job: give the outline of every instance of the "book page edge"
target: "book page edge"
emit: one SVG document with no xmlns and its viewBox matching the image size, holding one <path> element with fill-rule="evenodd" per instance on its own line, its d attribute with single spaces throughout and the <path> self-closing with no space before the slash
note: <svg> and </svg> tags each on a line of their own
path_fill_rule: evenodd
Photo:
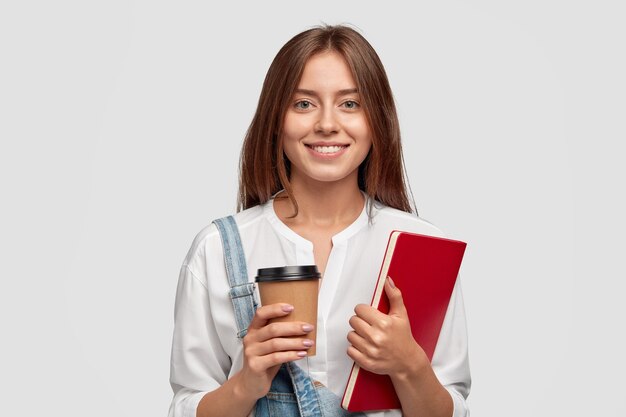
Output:
<svg viewBox="0 0 626 417">
<path fill-rule="evenodd" d="M 377 283 L 372 300 L 371 306 L 377 309 L 384 290 L 384 286 L 387 275 L 391 262 L 393 256 L 393 252 L 398 238 L 402 232 L 398 231 L 395 231 L 391 233 L 382 266 L 379 275 Z"/>
<path fill-rule="evenodd" d="M 384 289 L 384 285 L 391 261 L 396 242 L 401 233 L 400 231 L 393 231 L 390 236 L 381 268 L 372 300 L 371 305 L 372 307 L 377 308 Z M 352 368 L 342 401 L 342 407 L 347 410 L 350 402 L 360 368 L 360 366 L 354 363 Z"/>
</svg>

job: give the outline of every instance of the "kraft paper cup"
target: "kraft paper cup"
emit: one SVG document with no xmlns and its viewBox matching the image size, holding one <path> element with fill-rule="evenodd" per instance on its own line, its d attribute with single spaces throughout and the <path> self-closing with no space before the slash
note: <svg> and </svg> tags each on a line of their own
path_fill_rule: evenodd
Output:
<svg viewBox="0 0 626 417">
<path fill-rule="evenodd" d="M 287 303 L 294 306 L 294 310 L 288 315 L 270 320 L 270 322 L 277 322 L 300 321 L 314 325 L 314 330 L 305 336 L 316 342 L 318 293 L 320 274 L 316 265 L 307 265 L 305 266 L 288 266 L 259 269 L 255 280 L 258 286 L 262 305 L 267 305 L 277 303 Z M 314 356 L 316 352 L 316 343 L 307 350 L 307 356 Z M 298 338 L 303 336 L 293 336 Z"/>
</svg>

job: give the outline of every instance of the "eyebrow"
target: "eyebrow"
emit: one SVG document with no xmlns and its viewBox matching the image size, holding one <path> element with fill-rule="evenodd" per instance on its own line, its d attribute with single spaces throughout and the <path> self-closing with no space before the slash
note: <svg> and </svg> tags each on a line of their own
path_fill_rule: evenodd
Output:
<svg viewBox="0 0 626 417">
<path fill-rule="evenodd" d="M 343 89 L 338 91 L 338 95 L 342 95 L 341 96 L 354 93 L 358 93 L 358 90 L 355 88 L 350 88 L 346 89 Z M 318 95 L 314 90 L 302 89 L 297 89 L 296 88 L 295 93 L 300 93 L 314 96 L 318 97 Z"/>
</svg>

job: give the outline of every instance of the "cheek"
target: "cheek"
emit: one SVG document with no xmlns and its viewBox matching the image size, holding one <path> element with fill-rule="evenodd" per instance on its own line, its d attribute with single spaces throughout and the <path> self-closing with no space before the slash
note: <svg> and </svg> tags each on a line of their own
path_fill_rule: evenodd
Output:
<svg viewBox="0 0 626 417">
<path fill-rule="evenodd" d="M 358 118 L 346 119 L 343 124 L 344 127 L 347 133 L 357 141 L 366 141 L 371 143 L 371 132 L 365 118 Z"/>
<path fill-rule="evenodd" d="M 309 124 L 305 118 L 301 117 L 294 117 L 287 114 L 284 121 L 283 131 L 286 139 L 298 140 L 299 139 L 307 134 L 309 129 Z"/>
</svg>

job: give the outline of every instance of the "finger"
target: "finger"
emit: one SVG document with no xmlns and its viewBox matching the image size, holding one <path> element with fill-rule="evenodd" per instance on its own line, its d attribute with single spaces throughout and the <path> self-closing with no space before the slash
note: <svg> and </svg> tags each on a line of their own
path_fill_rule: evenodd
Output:
<svg viewBox="0 0 626 417">
<path fill-rule="evenodd" d="M 358 365 L 364 369 L 372 371 L 372 367 L 373 363 L 369 358 L 353 346 L 349 346 L 347 352 L 348 356 Z"/>
<path fill-rule="evenodd" d="M 349 321 L 350 326 L 362 337 L 369 338 L 370 334 L 372 330 L 371 325 L 358 316 L 355 315 L 350 318 Z"/>
<path fill-rule="evenodd" d="M 307 355 L 307 351 L 279 351 L 266 355 L 262 356 L 258 356 L 250 359 L 249 366 L 253 369 L 257 371 L 261 371 L 266 370 L 274 366 L 289 362 L 294 361 L 301 359 Z"/>
<path fill-rule="evenodd" d="M 267 355 L 275 352 L 288 351 L 306 351 L 314 345 L 314 341 L 307 338 L 274 338 L 264 342 L 255 344 L 248 352 L 257 356 Z"/>
<path fill-rule="evenodd" d="M 361 336 L 356 332 L 352 331 L 348 333 L 347 338 L 350 344 L 354 347 L 360 352 L 366 354 L 370 354 L 371 346 L 366 339 Z"/>
<path fill-rule="evenodd" d="M 294 307 L 288 304 L 284 303 L 277 303 L 259 307 L 256 311 L 250 324 L 249 328 L 258 329 L 266 325 L 269 320 L 273 318 L 282 317 L 287 315 L 293 311 Z"/>
<path fill-rule="evenodd" d="M 275 322 L 266 325 L 256 331 L 255 340 L 262 342 L 274 338 L 293 336 L 301 336 L 310 333 L 314 328 L 314 326 L 308 323 L 302 322 Z"/>
<path fill-rule="evenodd" d="M 396 315 L 404 317 L 407 316 L 406 308 L 405 307 L 400 289 L 396 287 L 391 277 L 387 277 L 384 287 L 385 291 L 390 303 L 389 315 Z"/>
<path fill-rule="evenodd" d="M 368 305 L 364 304 L 358 304 L 354 310 L 358 317 L 362 319 L 370 325 L 374 325 L 382 320 L 387 314 L 382 313 L 376 309 Z"/>
</svg>

